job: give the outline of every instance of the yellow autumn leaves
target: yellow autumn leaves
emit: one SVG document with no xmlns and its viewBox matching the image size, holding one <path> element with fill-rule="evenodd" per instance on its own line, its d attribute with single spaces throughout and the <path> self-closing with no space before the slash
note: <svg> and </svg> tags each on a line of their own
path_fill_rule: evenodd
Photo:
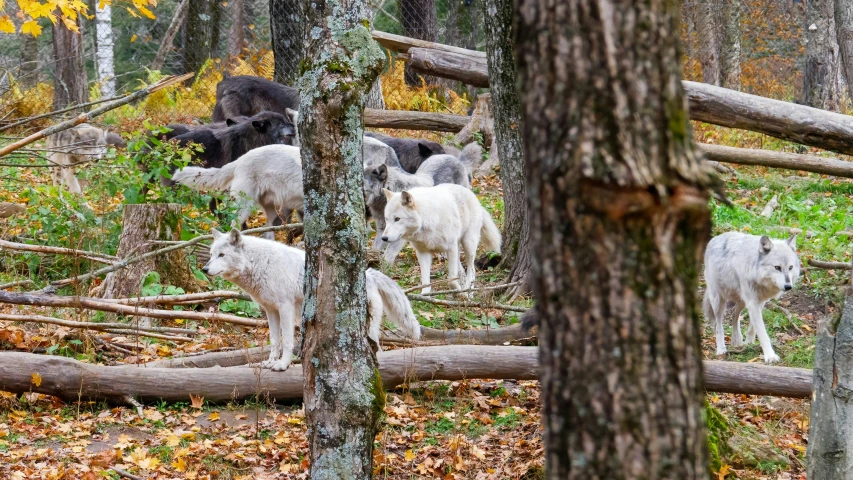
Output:
<svg viewBox="0 0 853 480">
<path fill-rule="evenodd" d="M 83 16 L 90 18 L 87 5 L 81 0 L 16 0 L 18 8 L 14 15 L 21 21 L 20 34 L 27 34 L 37 37 L 42 33 L 42 27 L 37 21 L 41 18 L 47 18 L 54 25 L 61 21 L 66 28 L 79 33 L 78 16 Z M 149 7 L 156 7 L 158 0 L 130 0 L 133 9 L 129 6 L 125 7 L 132 16 L 140 18 L 139 14 L 152 20 L 156 17 Z M 16 27 L 11 15 L 7 13 L 5 0 L 0 0 L 0 33 L 16 34 Z M 106 6 L 111 4 L 113 0 L 100 0 L 98 8 L 102 9 Z"/>
</svg>

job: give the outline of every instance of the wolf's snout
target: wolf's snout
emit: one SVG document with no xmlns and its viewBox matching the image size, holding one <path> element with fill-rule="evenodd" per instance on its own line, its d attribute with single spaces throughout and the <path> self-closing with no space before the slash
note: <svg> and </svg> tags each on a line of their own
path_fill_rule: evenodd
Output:
<svg viewBox="0 0 853 480">
<path fill-rule="evenodd" d="M 381 238 L 383 241 L 388 242 L 388 236 L 382 236 Z"/>
<path fill-rule="evenodd" d="M 792 289 L 792 285 L 788 284 L 787 284 L 784 286 L 784 290 L 787 291 L 788 291 Z"/>
<path fill-rule="evenodd" d="M 207 265 L 206 265 L 201 269 L 203 273 L 207 274 L 209 269 Z"/>
</svg>

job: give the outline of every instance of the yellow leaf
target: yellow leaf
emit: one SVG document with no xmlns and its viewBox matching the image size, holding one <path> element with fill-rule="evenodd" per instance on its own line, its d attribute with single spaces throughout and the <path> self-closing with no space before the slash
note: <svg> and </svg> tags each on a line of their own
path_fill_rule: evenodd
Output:
<svg viewBox="0 0 853 480">
<path fill-rule="evenodd" d="M 138 6 L 137 8 L 139 12 L 143 14 L 146 17 L 153 20 L 157 17 L 148 9 L 142 6 Z"/>
<path fill-rule="evenodd" d="M 79 28 L 74 20 L 70 18 L 67 16 L 63 16 L 62 19 L 63 23 L 67 29 L 76 33 L 80 33 Z"/>
<path fill-rule="evenodd" d="M 137 37 L 137 35 L 135 34 L 130 38 L 130 42 L 132 43 L 136 41 Z"/>
<path fill-rule="evenodd" d="M 33 373 L 32 376 L 32 382 L 36 387 L 40 386 L 42 382 L 42 378 L 39 373 Z"/>
<path fill-rule="evenodd" d="M 155 470 L 160 463 L 160 460 L 156 458 L 152 457 L 148 457 L 136 463 L 141 468 L 145 470 Z"/>
<path fill-rule="evenodd" d="M 129 7 L 125 7 L 128 12 L 134 17 L 136 18 L 140 18 L 139 15 L 130 8 Z"/>
<path fill-rule="evenodd" d="M 6 16 L 2 16 L 0 19 L 0 32 L 4 33 L 15 34 L 15 27 L 13 23 L 10 18 L 11 17 Z"/>
<path fill-rule="evenodd" d="M 214 412 L 209 415 L 209 420 L 211 421 L 215 421 L 219 420 L 220 416 L 221 415 L 217 412 Z"/>
<path fill-rule="evenodd" d="M 406 451 L 405 450 L 404 456 L 406 461 L 411 461 L 415 459 L 416 457 L 416 455 L 412 452 L 414 451 L 410 449 Z"/>
<path fill-rule="evenodd" d="M 29 34 L 34 37 L 38 37 L 42 32 L 42 28 L 35 20 L 30 20 L 22 24 L 21 29 L 21 34 Z"/>
<path fill-rule="evenodd" d="M 166 442 L 167 446 L 172 447 L 178 446 L 180 442 L 180 438 L 176 435 L 171 435 L 167 437 Z"/>
<path fill-rule="evenodd" d="M 731 467 L 727 464 L 723 464 L 725 465 L 722 465 L 718 472 L 716 473 L 718 480 L 725 480 L 726 475 L 729 473 Z"/>
<path fill-rule="evenodd" d="M 177 461 L 171 463 L 171 465 L 176 471 L 181 472 L 185 472 L 187 468 L 187 464 L 185 460 L 182 458 L 178 458 Z"/>
<path fill-rule="evenodd" d="M 199 395 L 190 394 L 191 403 L 191 407 L 193 408 L 200 409 L 203 407 L 204 403 L 204 397 Z"/>
</svg>

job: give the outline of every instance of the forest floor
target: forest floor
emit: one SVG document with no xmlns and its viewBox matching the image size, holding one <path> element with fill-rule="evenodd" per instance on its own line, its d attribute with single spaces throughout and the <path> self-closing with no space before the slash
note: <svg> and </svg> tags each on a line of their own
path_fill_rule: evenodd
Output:
<svg viewBox="0 0 853 480">
<path fill-rule="evenodd" d="M 306 429 L 300 403 L 273 403 L 267 400 L 211 405 L 200 396 L 190 403 L 146 405 L 141 418 L 134 408 L 96 403 L 67 403 L 39 394 L 16 395 L 0 393 L 0 479 L 119 479 L 114 467 L 148 479 L 275 479 L 306 478 L 307 458 Z M 375 478 L 402 479 L 542 479 L 543 452 L 539 408 L 539 382 L 470 380 L 454 382 L 424 382 L 388 393 L 384 430 L 376 439 Z M 847 273 L 807 268 L 806 259 L 846 261 L 851 257 L 850 238 L 836 233 L 849 228 L 853 212 L 853 183 L 800 172 L 792 175 L 759 168 L 740 168 L 726 179 L 728 193 L 736 207 L 713 205 L 714 233 L 735 230 L 784 238 L 788 235 L 777 227 L 793 227 L 809 231 L 797 240 L 804 269 L 798 287 L 765 312 L 765 321 L 783 365 L 809 368 L 812 364 L 815 332 L 821 319 L 838 311 L 841 289 Z M 805 478 L 805 454 L 808 436 L 808 401 L 729 394 L 707 395 L 714 477 L 718 479 Z M 40 352 L 107 364 L 138 363 L 169 356 L 225 348 L 242 348 L 263 344 L 267 330 L 179 322 L 181 326 L 204 328 L 192 343 L 177 344 L 143 339 L 114 337 L 110 340 L 133 351 L 133 356 L 105 349 L 93 341 L 94 334 L 58 327 L 0 322 L 0 350 Z M 471 310 L 414 302 L 414 309 L 422 325 L 445 329 L 494 327 L 518 323 L 518 314 L 494 310 Z M 43 170 L 0 169 L 0 200 L 20 201 L 19 182 L 46 182 Z M 21 279 L 21 272 L 49 270 L 54 267 L 29 255 L 2 254 L 8 268 L 0 270 L 0 283 Z M 405 288 L 419 284 L 419 272 L 415 255 L 408 247 L 388 273 Z M 500 224 L 502 207 L 498 180 L 493 177 L 478 181 L 475 189 Z M 250 302 L 232 300 L 202 307 L 258 317 L 261 311 Z M 80 312 L 1 305 L 0 313 L 36 312 L 80 319 Z M 760 348 L 753 344 L 724 358 L 731 361 L 760 362 Z M 713 329 L 705 323 L 702 346 L 705 358 L 715 358 Z M 479 272 L 478 284 L 499 284 L 506 271 Z M 758 215 L 775 194 L 781 206 L 768 218 Z M 42 222 L 47 214 L 32 207 L 28 214 Z M 433 270 L 435 279 L 446 278 L 444 264 Z M 211 279 L 211 288 L 228 288 L 226 283 Z M 532 300 L 521 298 L 515 304 L 530 307 Z M 38 285 L 46 279 L 33 278 Z"/>
</svg>

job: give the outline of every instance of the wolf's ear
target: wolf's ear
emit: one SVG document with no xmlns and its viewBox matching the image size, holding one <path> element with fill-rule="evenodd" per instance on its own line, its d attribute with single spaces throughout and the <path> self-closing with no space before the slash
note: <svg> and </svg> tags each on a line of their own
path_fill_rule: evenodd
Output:
<svg viewBox="0 0 853 480">
<path fill-rule="evenodd" d="M 215 229 L 211 229 L 211 232 L 213 236 L 214 240 L 216 240 L 222 237 L 223 233 L 214 228 Z"/>
<path fill-rule="evenodd" d="M 294 125 L 297 124 L 298 120 L 298 112 L 299 111 L 288 108 L 285 109 L 286 115 L 291 121 Z"/>
<path fill-rule="evenodd" d="M 786 242 L 789 247 L 793 250 L 796 251 L 796 242 L 797 234 L 791 234 L 789 238 L 788 238 Z"/>
<path fill-rule="evenodd" d="M 387 169 L 386 165 L 381 164 L 373 170 L 373 174 L 375 178 L 381 182 L 385 182 L 387 178 Z"/>
<path fill-rule="evenodd" d="M 432 149 L 428 146 L 421 142 L 418 142 L 418 146 L 419 152 L 422 157 L 427 158 L 433 155 L 433 153 Z"/>
<path fill-rule="evenodd" d="M 383 188 L 382 190 L 386 198 L 386 200 L 392 200 L 390 199 L 394 196 L 394 192 L 391 192 L 390 190 Z"/>
<path fill-rule="evenodd" d="M 401 193 L 402 197 L 402 205 L 410 207 L 414 207 L 414 200 L 410 193 L 405 191 Z"/>
<path fill-rule="evenodd" d="M 770 238 L 766 236 L 762 236 L 760 239 L 760 253 L 766 254 L 770 252 L 771 251 L 773 246 L 772 242 Z"/>
<path fill-rule="evenodd" d="M 267 129 L 269 125 L 269 121 L 267 120 L 255 120 L 251 122 L 254 128 L 254 129 L 260 133 L 264 133 Z"/>
<path fill-rule="evenodd" d="M 229 234 L 229 240 L 230 244 L 234 246 L 238 246 L 241 244 L 242 236 L 239 230 L 233 227 Z"/>
</svg>

